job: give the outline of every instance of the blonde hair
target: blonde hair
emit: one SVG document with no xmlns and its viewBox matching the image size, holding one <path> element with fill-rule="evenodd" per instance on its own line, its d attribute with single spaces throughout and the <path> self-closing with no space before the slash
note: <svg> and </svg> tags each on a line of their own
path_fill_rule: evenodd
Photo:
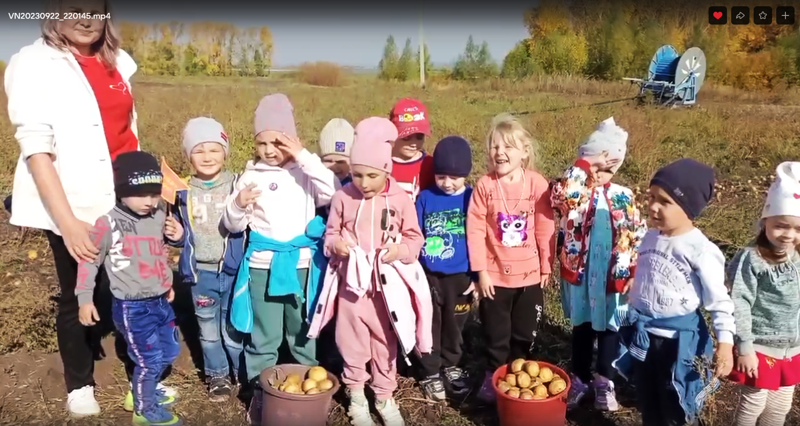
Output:
<svg viewBox="0 0 800 426">
<path fill-rule="evenodd" d="M 534 169 L 536 164 L 536 152 L 538 144 L 529 131 L 515 117 L 508 113 L 501 113 L 494 117 L 491 123 L 491 127 L 488 133 L 486 143 L 487 155 L 491 155 L 492 144 L 495 137 L 500 137 L 505 143 L 518 149 L 523 152 L 526 156 L 522 161 L 522 167 L 526 169 Z M 491 164 L 491 160 L 486 164 Z"/>
<path fill-rule="evenodd" d="M 103 33 L 99 39 L 91 46 L 94 51 L 107 68 L 112 68 L 116 67 L 116 60 L 121 41 L 111 18 L 103 20 L 104 26 Z M 59 19 L 46 19 L 42 21 L 42 38 L 47 45 L 53 48 L 64 51 L 68 50 L 69 42 L 58 30 Z M 65 0 L 47 0 L 45 7 L 45 12 L 56 13 L 60 13 Z M 114 17 L 113 12 L 108 0 L 104 0 L 104 9 L 103 13 L 107 16 Z"/>
</svg>

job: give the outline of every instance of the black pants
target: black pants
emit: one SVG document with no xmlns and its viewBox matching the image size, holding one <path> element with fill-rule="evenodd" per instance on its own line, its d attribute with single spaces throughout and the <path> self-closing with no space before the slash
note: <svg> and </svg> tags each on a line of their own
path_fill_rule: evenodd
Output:
<svg viewBox="0 0 800 426">
<path fill-rule="evenodd" d="M 594 349 L 594 339 L 597 338 L 598 344 L 598 351 L 596 363 L 596 372 L 600 375 L 609 379 L 613 379 L 616 372 L 612 365 L 619 352 L 619 336 L 617 332 L 607 330 L 600 332 L 594 330 L 591 323 L 585 323 L 573 328 L 572 345 L 572 371 L 583 383 L 587 384 L 593 379 L 592 370 L 592 361 Z"/>
<path fill-rule="evenodd" d="M 462 332 L 470 313 L 471 304 L 470 297 L 462 294 L 469 288 L 471 280 L 470 274 L 462 273 L 446 275 L 425 270 L 426 275 L 431 291 L 433 306 L 432 328 L 433 350 L 431 354 L 421 356 L 419 360 L 421 377 L 430 377 L 438 374 L 441 368 L 457 366 L 460 361 L 462 353 Z"/>
<path fill-rule="evenodd" d="M 119 359 L 124 362 L 129 381 L 132 376 L 134 364 L 127 355 L 127 345 L 122 337 L 114 330 L 111 308 L 112 297 L 110 291 L 109 282 L 105 269 L 101 267 L 96 279 L 94 302 L 101 320 L 96 326 L 90 327 L 83 326 L 79 321 L 79 306 L 75 291 L 77 281 L 78 265 L 69 253 L 61 237 L 50 231 L 45 231 L 53 254 L 61 294 L 57 302 L 58 308 L 56 323 L 56 329 L 59 351 L 64 368 L 64 376 L 68 392 L 90 385 L 94 385 L 94 363 L 101 350 L 100 342 L 103 336 L 109 332 L 115 332 L 115 348 Z"/>
<path fill-rule="evenodd" d="M 672 375 L 672 367 L 678 359 L 678 340 L 665 338 L 649 334 L 650 345 L 644 362 L 637 362 L 634 371 L 634 382 L 636 387 L 638 407 L 642 417 L 642 426 L 686 426 L 684 409 L 680 405 L 678 394 L 673 386 Z M 691 425 L 699 425 L 698 421 Z"/>
<path fill-rule="evenodd" d="M 479 313 L 484 332 L 487 355 L 487 368 L 492 372 L 509 361 L 518 358 L 526 358 L 531 353 L 540 323 L 543 319 L 544 298 L 541 286 L 537 284 L 520 288 L 509 288 L 495 287 L 494 300 L 486 298 L 480 300 Z"/>
</svg>

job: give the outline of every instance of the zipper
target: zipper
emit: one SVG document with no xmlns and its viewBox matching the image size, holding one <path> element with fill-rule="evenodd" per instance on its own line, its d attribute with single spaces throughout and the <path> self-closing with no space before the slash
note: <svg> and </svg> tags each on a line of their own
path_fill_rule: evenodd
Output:
<svg viewBox="0 0 800 426">
<path fill-rule="evenodd" d="M 800 311 L 799 309 L 796 317 L 795 328 L 795 345 L 800 339 Z M 796 279 L 796 283 L 798 286 L 798 290 L 800 290 L 800 272 L 792 259 L 790 257 L 789 262 L 795 274 Z"/>
</svg>

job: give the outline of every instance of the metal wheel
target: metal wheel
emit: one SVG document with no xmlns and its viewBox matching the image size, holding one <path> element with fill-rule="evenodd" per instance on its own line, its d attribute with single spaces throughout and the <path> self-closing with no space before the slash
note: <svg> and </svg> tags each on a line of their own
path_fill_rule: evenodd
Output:
<svg viewBox="0 0 800 426">
<path fill-rule="evenodd" d="M 674 84 L 677 86 L 687 83 L 693 74 L 696 80 L 695 92 L 698 94 L 703 84 L 706 73 L 706 58 L 702 50 L 696 47 L 692 47 L 685 52 L 680 58 L 676 72 Z M 682 98 L 683 94 L 682 91 L 678 91 L 677 96 Z"/>
</svg>

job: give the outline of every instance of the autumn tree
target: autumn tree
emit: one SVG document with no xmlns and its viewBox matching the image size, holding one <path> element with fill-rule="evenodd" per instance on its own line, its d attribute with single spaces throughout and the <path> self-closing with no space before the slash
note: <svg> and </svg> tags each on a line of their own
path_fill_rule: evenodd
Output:
<svg viewBox="0 0 800 426">
<path fill-rule="evenodd" d="M 532 56 L 528 40 L 524 40 L 517 43 L 513 49 L 507 54 L 503 61 L 501 71 L 501 76 L 505 78 L 518 79 L 530 76 L 534 73 L 536 68 L 534 60 Z"/>
<path fill-rule="evenodd" d="M 378 66 L 379 70 L 379 78 L 387 81 L 396 79 L 399 72 L 399 68 L 400 56 L 397 52 L 397 48 L 394 37 L 391 34 L 387 39 L 384 49 L 383 54 Z"/>
<path fill-rule="evenodd" d="M 471 34 L 467 42 L 464 53 L 458 58 L 453 68 L 452 75 L 454 79 L 461 80 L 478 79 L 496 76 L 499 72 L 497 65 L 492 58 L 489 49 L 488 43 L 484 41 L 481 46 L 476 45 Z"/>
</svg>

